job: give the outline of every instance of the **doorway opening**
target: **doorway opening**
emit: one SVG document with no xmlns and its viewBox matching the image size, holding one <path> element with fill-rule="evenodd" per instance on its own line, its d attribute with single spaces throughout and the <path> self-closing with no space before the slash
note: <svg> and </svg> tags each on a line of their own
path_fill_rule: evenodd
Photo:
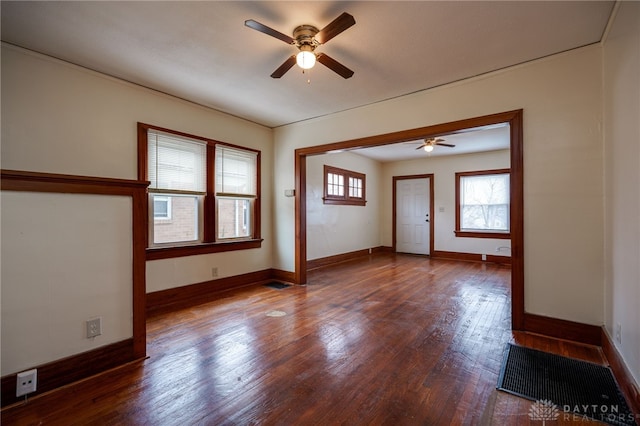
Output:
<svg viewBox="0 0 640 426">
<path fill-rule="evenodd" d="M 296 284 L 305 284 L 307 279 L 306 190 L 306 157 L 341 150 L 349 150 L 411 141 L 422 138 L 430 138 L 480 127 L 502 124 L 509 124 L 511 176 L 510 181 L 511 261 L 512 330 L 524 330 L 524 272 L 523 169 L 523 110 L 516 110 L 506 112 L 385 134 L 304 148 L 295 150 L 295 255 L 294 263 L 295 267 L 294 275 Z"/>
</svg>

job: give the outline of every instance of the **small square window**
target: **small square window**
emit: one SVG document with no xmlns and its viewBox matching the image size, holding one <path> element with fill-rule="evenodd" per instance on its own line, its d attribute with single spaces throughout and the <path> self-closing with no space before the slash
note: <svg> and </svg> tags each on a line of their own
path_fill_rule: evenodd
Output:
<svg viewBox="0 0 640 426">
<path fill-rule="evenodd" d="M 360 173 L 325 165 L 324 168 L 324 195 L 323 200 L 324 204 L 345 205 L 354 205 L 363 206 L 366 204 L 365 195 L 365 174 Z"/>
</svg>

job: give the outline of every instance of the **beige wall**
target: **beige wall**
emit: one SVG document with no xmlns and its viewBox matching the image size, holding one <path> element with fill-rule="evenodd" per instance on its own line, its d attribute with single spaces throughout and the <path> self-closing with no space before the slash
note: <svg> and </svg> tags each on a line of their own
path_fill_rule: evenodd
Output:
<svg viewBox="0 0 640 426">
<path fill-rule="evenodd" d="M 346 152 L 340 153 L 312 156 L 307 158 L 307 256 L 309 260 L 380 246 L 380 201 L 379 190 L 381 186 L 380 173 L 381 168 L 380 163 L 356 154 Z M 327 205 L 323 204 L 323 168 L 324 164 L 366 174 L 366 206 Z"/>
<path fill-rule="evenodd" d="M 611 30 L 604 44 L 604 110 L 605 126 L 604 139 L 605 161 L 605 252 L 606 256 L 605 293 L 605 320 L 606 328 L 636 381 L 640 384 L 640 2 L 621 2 Z M 621 327 L 621 340 L 616 339 L 616 325 Z"/>
<path fill-rule="evenodd" d="M 453 232 L 455 228 L 455 172 L 509 168 L 510 160 L 509 149 L 484 153 L 450 156 L 434 157 L 430 158 L 426 157 L 414 160 L 383 163 L 382 171 L 382 216 L 381 225 L 383 246 L 391 246 L 393 229 L 392 206 L 393 201 L 392 190 L 392 182 L 393 176 L 397 176 L 434 173 L 434 250 L 495 255 L 510 255 L 510 251 L 497 252 L 497 247 L 510 247 L 510 240 L 475 238 L 456 238 Z M 440 213 L 440 207 L 445 211 Z"/>
<path fill-rule="evenodd" d="M 130 84 L 66 63 L 4 44 L 2 48 L 2 125 L 1 168 L 8 169 L 126 179 L 137 179 L 137 157 L 136 122 L 143 122 L 260 150 L 262 154 L 262 227 L 263 247 L 258 249 L 147 262 L 147 292 L 212 280 L 212 267 L 217 267 L 219 278 L 272 268 L 272 130 L 225 114 Z M 66 204 L 69 197 L 63 194 L 32 195 L 19 205 L 15 194 L 3 194 L 2 253 L 2 375 L 19 368 L 49 361 L 130 336 L 131 273 L 124 282 L 119 278 L 127 270 L 119 267 L 103 271 L 94 261 L 102 252 L 120 248 L 109 240 L 102 246 L 74 252 L 68 256 L 51 256 L 37 250 L 38 255 L 23 257 L 28 247 L 37 247 L 44 241 L 54 250 L 65 250 L 65 243 L 72 244 L 75 240 L 63 242 L 56 219 L 44 223 L 37 234 L 18 235 L 12 232 L 14 219 L 20 219 L 20 211 L 43 200 L 55 204 Z M 131 209 L 112 209 L 104 227 L 120 236 L 131 233 Z M 103 338 L 90 341 L 83 337 L 84 320 L 94 316 L 103 316 Z M 46 339 L 23 340 L 33 332 L 34 320 L 23 321 L 24 316 L 48 322 Z M 55 274 L 51 271 L 73 270 L 77 265 L 89 265 L 78 275 Z M 91 214 L 93 206 L 81 202 L 77 210 L 82 214 Z M 104 291 L 116 298 L 103 305 L 99 300 Z M 49 295 L 56 290 L 56 298 L 32 299 L 29 294 Z M 18 266 L 9 261 L 13 255 L 23 259 Z M 82 295 L 82 303 L 68 304 L 62 301 L 78 300 L 78 295 Z M 97 275 L 90 288 L 86 286 L 92 273 Z M 18 241 L 24 249 L 17 252 Z M 8 342 L 22 342 L 15 347 Z M 35 337 L 43 332 L 36 329 Z M 119 287 L 125 283 L 127 291 Z"/>
<path fill-rule="evenodd" d="M 603 223 L 602 146 L 601 47 L 594 45 L 465 81 L 371 105 L 275 129 L 274 189 L 276 194 L 294 187 L 294 149 L 380 134 L 524 108 L 524 175 L 525 307 L 528 312 L 586 323 L 599 325 L 603 323 Z M 294 246 L 294 200 L 278 196 L 274 200 L 276 209 L 274 267 L 293 272 Z"/>
<path fill-rule="evenodd" d="M 2 361 L 2 376 L 37 365 L 129 338 L 133 336 L 132 319 L 132 202 L 130 197 L 2 191 L 2 267 L 1 271 L 2 293 L 1 309 Z M 85 338 L 85 320 L 102 316 L 103 334 L 93 339 Z"/>
</svg>

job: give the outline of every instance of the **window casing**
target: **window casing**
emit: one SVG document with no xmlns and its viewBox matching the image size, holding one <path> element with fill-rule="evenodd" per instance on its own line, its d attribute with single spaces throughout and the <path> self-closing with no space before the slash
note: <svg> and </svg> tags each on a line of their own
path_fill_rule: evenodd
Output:
<svg viewBox="0 0 640 426">
<path fill-rule="evenodd" d="M 245 148 L 146 124 L 138 123 L 139 180 L 149 180 L 148 242 L 147 259 L 155 259 L 260 247 L 260 151 Z"/>
<path fill-rule="evenodd" d="M 456 184 L 456 226 L 455 233 L 457 237 L 491 238 L 510 239 L 510 169 L 504 169 L 490 170 L 467 172 L 460 172 L 455 174 Z"/>
<path fill-rule="evenodd" d="M 335 167 L 324 165 L 324 195 L 323 200 L 324 204 L 341 205 L 349 205 L 364 206 L 366 203 L 365 193 L 366 183 L 366 175 L 364 174 Z"/>
</svg>

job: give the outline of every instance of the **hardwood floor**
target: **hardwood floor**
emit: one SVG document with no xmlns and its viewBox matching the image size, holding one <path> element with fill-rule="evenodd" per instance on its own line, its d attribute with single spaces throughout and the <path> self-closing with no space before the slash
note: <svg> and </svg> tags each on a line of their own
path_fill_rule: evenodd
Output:
<svg viewBox="0 0 640 426">
<path fill-rule="evenodd" d="M 499 265 L 431 259 L 408 255 L 380 254 L 309 272 L 308 285 L 276 290 L 262 285 L 224 293 L 211 302 L 173 312 L 159 312 L 147 319 L 149 358 L 2 411 L 2 424 L 199 425 L 299 424 L 392 425 L 452 425 L 483 424 L 508 425 L 541 424 L 527 418 L 531 402 L 495 390 L 506 343 L 510 342 L 599 363 L 605 362 L 598 348 L 510 331 L 510 269 Z M 561 419 L 560 424 L 578 425 L 586 422 Z"/>
</svg>

